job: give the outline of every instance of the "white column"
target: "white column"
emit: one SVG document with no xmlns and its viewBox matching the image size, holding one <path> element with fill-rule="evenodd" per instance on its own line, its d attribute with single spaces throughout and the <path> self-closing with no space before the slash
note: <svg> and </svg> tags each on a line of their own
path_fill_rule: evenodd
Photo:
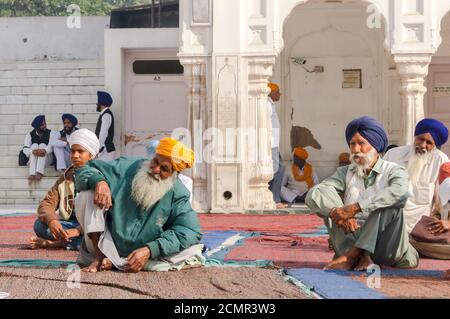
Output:
<svg viewBox="0 0 450 319">
<path fill-rule="evenodd" d="M 180 60 L 185 69 L 184 75 L 187 87 L 188 105 L 188 128 L 191 134 L 190 138 L 191 146 L 195 150 L 196 163 L 192 170 L 193 186 L 193 207 L 196 211 L 205 212 L 211 209 L 210 191 L 208 193 L 208 166 L 203 156 L 203 151 L 205 148 L 205 142 L 202 135 L 209 126 L 208 119 L 207 99 L 208 101 L 206 76 L 207 64 L 207 59 L 199 57 L 188 58 L 184 57 Z"/>
<path fill-rule="evenodd" d="M 428 74 L 428 69 L 432 56 L 429 54 L 420 55 L 416 54 L 403 54 L 401 55 L 394 55 L 394 60 L 397 64 L 398 71 L 401 78 L 401 85 L 400 94 L 402 98 L 402 115 L 401 138 L 401 143 L 404 145 L 412 144 L 414 140 L 414 134 L 415 128 L 418 122 L 425 118 L 424 96 L 427 91 L 425 84 L 425 79 Z"/>
<path fill-rule="evenodd" d="M 246 206 L 246 210 L 261 210 L 276 209 L 275 204 L 273 200 L 273 196 L 269 189 L 268 183 L 273 179 L 273 165 L 271 151 L 271 131 L 272 129 L 268 111 L 267 98 L 270 91 L 268 87 L 268 80 L 272 75 L 272 69 L 275 62 L 275 57 L 250 57 L 248 61 L 248 114 L 246 126 L 249 130 L 256 132 L 248 140 L 246 147 L 247 149 L 247 161 L 244 167 L 247 172 L 248 186 Z"/>
</svg>

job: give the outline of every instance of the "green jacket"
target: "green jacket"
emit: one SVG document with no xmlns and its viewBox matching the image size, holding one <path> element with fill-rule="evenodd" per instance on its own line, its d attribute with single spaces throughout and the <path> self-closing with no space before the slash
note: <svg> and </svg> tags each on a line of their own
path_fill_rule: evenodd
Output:
<svg viewBox="0 0 450 319">
<path fill-rule="evenodd" d="M 142 211 L 132 198 L 132 180 L 146 159 L 126 158 L 122 157 L 112 162 L 92 161 L 82 168 L 75 171 L 75 187 L 77 192 L 89 190 L 95 190 L 96 184 L 101 181 L 106 181 L 109 185 L 112 193 L 113 205 L 107 216 L 107 226 L 111 233 L 120 256 L 125 258 L 135 250 L 146 246 L 150 249 L 153 259 L 170 256 L 199 243 L 202 237 L 199 220 L 197 214 L 190 205 L 190 193 L 178 178 L 173 188 L 158 202 L 148 211 Z"/>
</svg>

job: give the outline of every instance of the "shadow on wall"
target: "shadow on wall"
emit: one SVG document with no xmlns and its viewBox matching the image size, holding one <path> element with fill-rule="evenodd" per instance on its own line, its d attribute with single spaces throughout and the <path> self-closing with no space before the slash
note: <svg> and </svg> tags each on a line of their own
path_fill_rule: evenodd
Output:
<svg viewBox="0 0 450 319">
<path fill-rule="evenodd" d="M 298 147 L 304 148 L 309 147 L 311 147 L 317 150 L 321 150 L 323 148 L 322 147 L 318 141 L 316 140 L 314 136 L 310 130 L 304 127 L 294 126 L 291 131 L 291 145 L 292 149 L 294 149 Z"/>
</svg>

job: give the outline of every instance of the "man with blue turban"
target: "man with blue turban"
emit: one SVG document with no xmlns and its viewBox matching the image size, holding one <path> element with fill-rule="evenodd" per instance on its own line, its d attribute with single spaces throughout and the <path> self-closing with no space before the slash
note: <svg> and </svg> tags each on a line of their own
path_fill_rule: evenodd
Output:
<svg viewBox="0 0 450 319">
<path fill-rule="evenodd" d="M 26 135 L 23 148 L 23 152 L 29 159 L 29 182 L 40 181 L 44 175 L 44 171 L 46 166 L 50 165 L 52 159 L 50 155 L 53 150 L 51 143 L 52 134 L 51 130 L 47 129 L 45 115 L 37 115 L 32 122 L 33 131 L 32 131 Z"/>
<path fill-rule="evenodd" d="M 62 131 L 56 133 L 52 141 L 53 150 L 55 155 L 56 161 L 56 168 L 62 175 L 71 164 L 70 156 L 71 152 L 68 140 L 72 133 L 78 130 L 78 119 L 74 115 L 70 114 L 63 114 L 62 119 L 64 127 Z"/>
<path fill-rule="evenodd" d="M 334 260 L 324 269 L 335 270 L 348 270 L 365 271 L 373 264 L 402 268 L 414 268 L 418 266 L 419 258 L 417 251 L 410 244 L 406 230 L 403 214 L 403 208 L 408 198 L 408 177 L 406 169 L 396 164 L 385 161 L 380 157 L 388 145 L 388 139 L 383 125 L 373 118 L 367 117 L 361 117 L 351 122 L 348 126 L 346 132 L 346 140 L 350 148 L 351 158 L 351 165 L 339 168 L 335 174 L 310 190 L 306 199 L 307 206 L 315 213 L 324 218 L 330 234 L 330 240 L 336 254 Z"/>
<path fill-rule="evenodd" d="M 98 101 L 97 102 L 97 110 L 100 114 L 99 118 L 97 123 L 95 132 L 100 141 L 101 147 L 100 153 L 98 157 L 101 160 L 108 161 L 112 161 L 115 157 L 115 153 L 116 149 L 114 143 L 114 115 L 110 109 L 113 103 L 113 100 L 110 94 L 102 91 L 98 91 L 97 94 Z"/>
<path fill-rule="evenodd" d="M 408 233 L 411 233 L 423 216 L 430 216 L 437 198 L 435 195 L 440 168 L 444 163 L 449 162 L 448 156 L 439 150 L 447 142 L 449 135 L 447 127 L 439 121 L 434 119 L 425 119 L 417 124 L 415 132 L 415 139 L 414 144 L 396 148 L 391 150 L 386 154 L 384 159 L 398 164 L 407 168 L 410 181 L 409 185 L 411 195 L 404 209 L 405 219 Z"/>
</svg>

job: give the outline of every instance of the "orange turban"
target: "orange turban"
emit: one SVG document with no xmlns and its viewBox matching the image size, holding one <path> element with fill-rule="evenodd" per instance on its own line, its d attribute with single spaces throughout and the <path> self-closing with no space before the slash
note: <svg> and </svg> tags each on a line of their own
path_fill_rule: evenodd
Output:
<svg viewBox="0 0 450 319">
<path fill-rule="evenodd" d="M 166 138 L 161 140 L 156 150 L 156 154 L 169 158 L 170 158 L 175 171 L 180 172 L 186 169 L 191 168 L 194 164 L 195 158 L 193 150 L 190 149 L 180 142 L 174 139 L 170 138 Z"/>
<path fill-rule="evenodd" d="M 442 184 L 446 179 L 450 177 L 450 163 L 446 163 L 441 166 L 439 176 L 439 184 Z"/>
<path fill-rule="evenodd" d="M 349 162 L 350 160 L 350 154 L 348 153 L 343 153 L 339 155 L 339 162 Z"/>
<path fill-rule="evenodd" d="M 279 90 L 279 86 L 277 84 L 273 83 L 269 83 L 268 86 L 271 90 L 273 92 Z"/>
<path fill-rule="evenodd" d="M 294 156 L 295 156 L 300 159 L 305 160 L 307 160 L 309 158 L 309 154 L 308 153 L 305 149 L 301 148 L 295 148 L 294 151 Z"/>
</svg>

